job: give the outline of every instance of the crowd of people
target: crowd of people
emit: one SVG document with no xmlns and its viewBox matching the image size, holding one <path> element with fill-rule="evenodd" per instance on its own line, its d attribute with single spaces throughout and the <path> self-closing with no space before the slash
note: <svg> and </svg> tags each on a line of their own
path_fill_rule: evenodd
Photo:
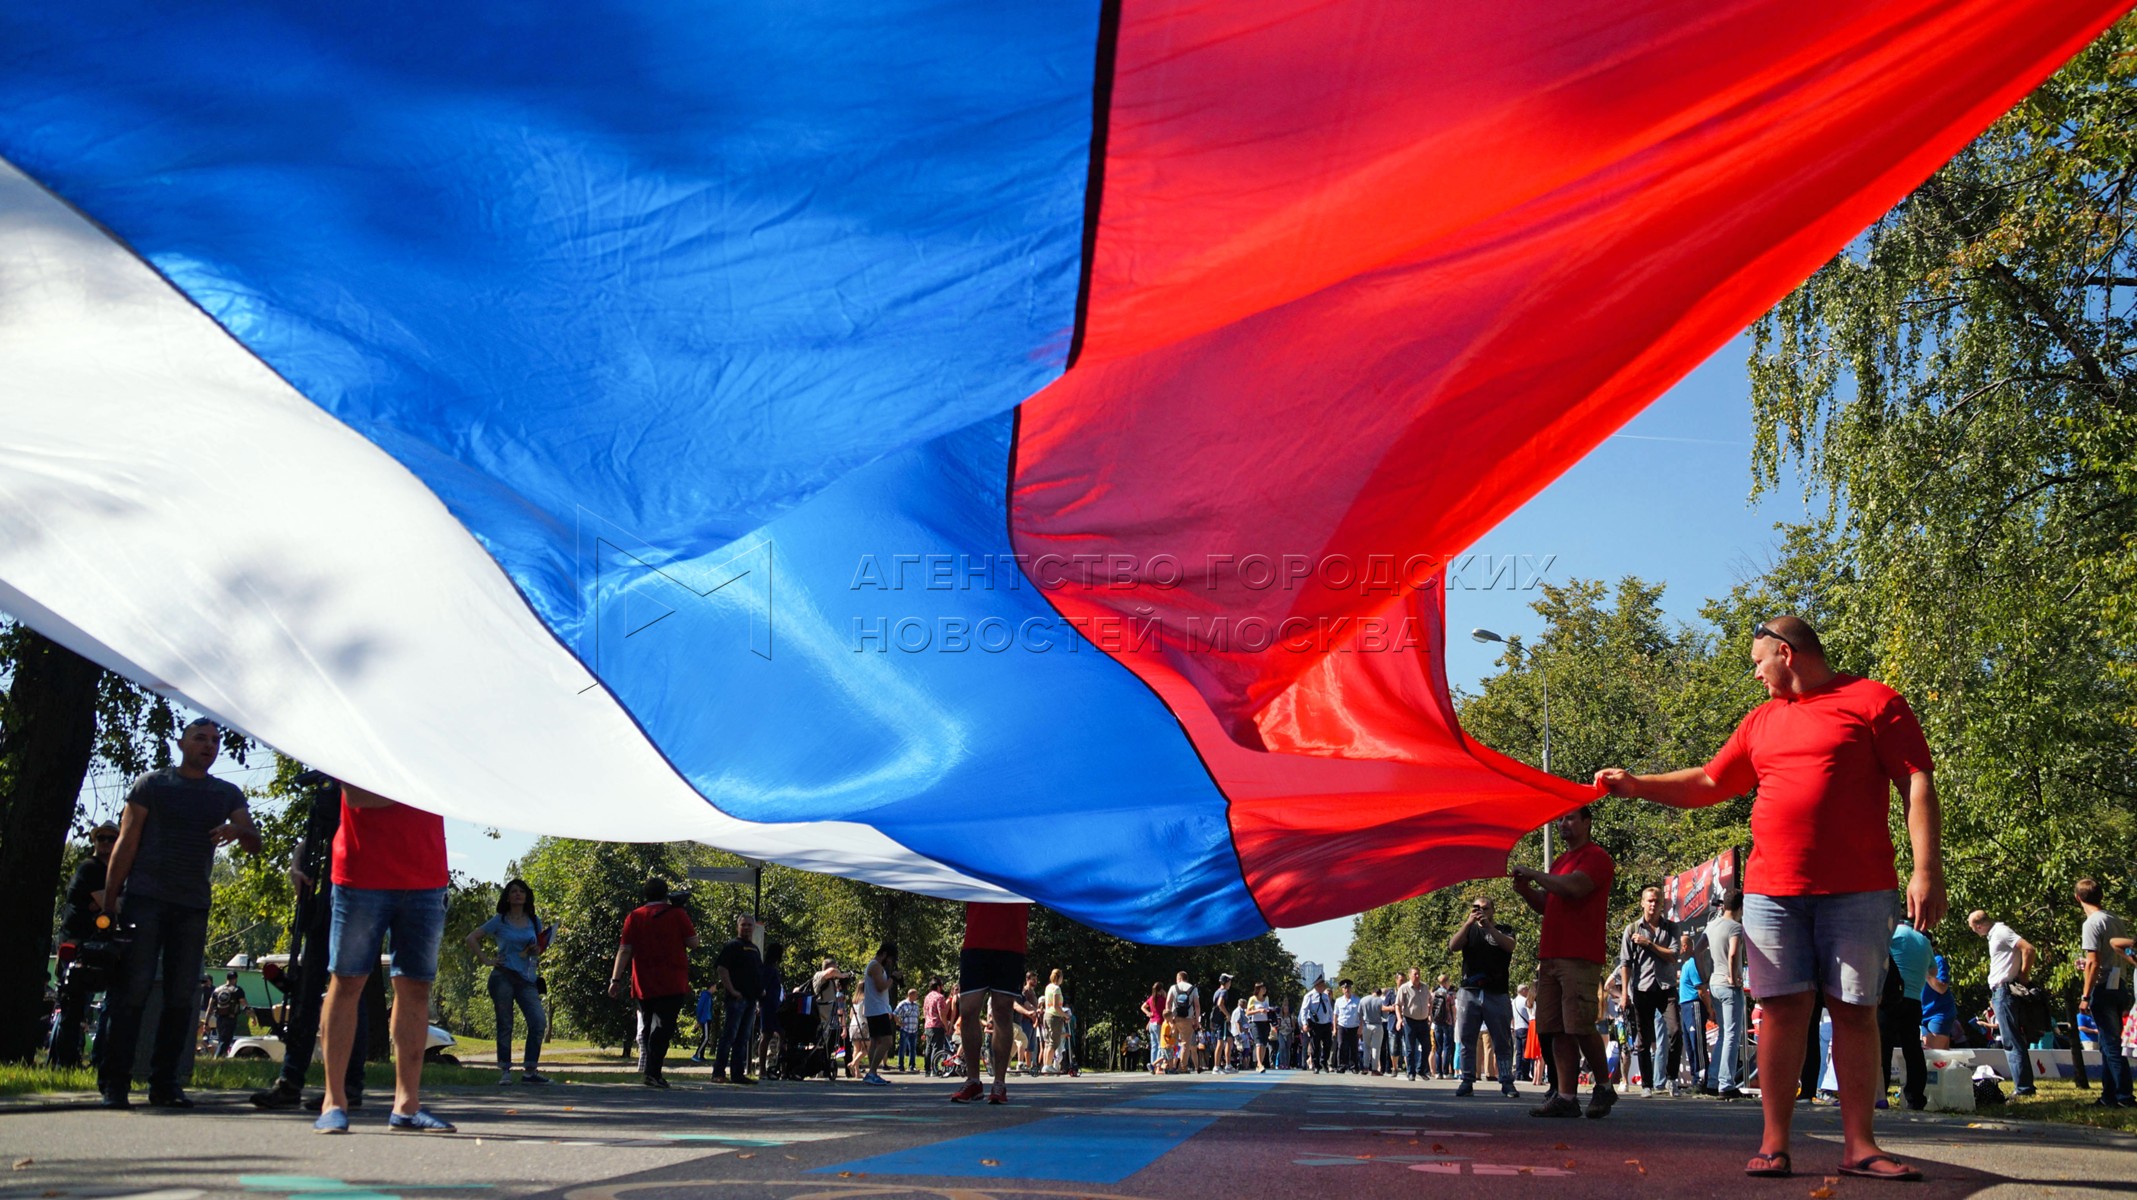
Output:
<svg viewBox="0 0 2137 1200">
<path fill-rule="evenodd" d="M 1513 985 L 1517 936 L 1481 894 L 1446 941 L 1460 977 L 1314 980 L 1297 998 L 1220 974 L 1206 996 L 1186 972 L 1152 984 L 1128 1050 L 1155 1073 L 1306 1070 L 1453 1081 L 1469 1097 L 1481 1076 L 1512 1098 L 1523 1079 L 1544 1090 L 1532 1116 L 1604 1118 L 1634 1078 L 1645 1091 L 1741 1097 L 1755 1075 L 1766 1125 L 1748 1175 L 1788 1175 L 1794 1104 L 1826 1087 L 1842 1109 L 1842 1174 L 1917 1179 L 1919 1171 L 1877 1148 L 1873 1112 L 1890 1102 L 1892 1055 L 1900 1055 L 1899 1102 L 1924 1105 L 1924 1052 L 1997 1042 L 2019 1096 L 2035 1088 L 2028 1048 L 2052 1031 L 2034 983 L 2041 956 L 2031 942 L 1983 910 L 1966 921 L 1987 948 L 1990 1007 L 1972 1020 L 1959 1016 L 1948 963 L 1924 933 L 1945 918 L 1940 813 L 1928 744 L 1905 699 L 1879 683 L 1833 670 L 1810 624 L 1782 616 L 1752 630 L 1752 667 L 1769 694 L 1705 766 L 1646 776 L 1612 767 L 1594 775 L 1598 794 L 1689 808 L 1752 793 L 1752 852 L 1739 889 L 1698 929 L 1670 920 L 1659 887 L 1642 891 L 1638 915 L 1613 936 L 1607 926 L 1617 864 L 1593 838 L 1591 805 L 1557 819 L 1561 850 L 1546 867 L 1513 866 L 1513 891 L 1538 916 L 1535 978 Z M 1075 1074 L 1078 1023 L 1060 972 L 1027 971 L 1024 904 L 969 904 L 956 981 L 907 979 L 889 941 L 855 971 L 828 957 L 806 977 L 785 978 L 782 950 L 743 915 L 697 990 L 689 975 L 698 928 L 656 878 L 622 924 L 608 990 L 636 1004 L 642 1080 L 657 1088 L 686 1005 L 716 1077 L 747 1086 L 758 1075 L 853 1077 L 881 1087 L 885 1070 L 963 1075 L 953 1100 L 1005 1103 L 1008 1071 Z M 363 988 L 390 947 L 395 1130 L 451 1130 L 420 1103 L 421 1070 L 448 883 L 440 818 L 347 784 L 336 803 L 316 803 L 289 874 L 303 901 L 293 937 L 315 951 L 296 957 L 281 1078 L 253 1099 L 265 1108 L 300 1107 L 316 1029 L 327 1069 L 315 1129 L 339 1134 L 362 1103 Z M 120 824 L 93 831 L 93 852 L 69 883 L 65 935 L 117 944 L 97 1044 L 97 1077 L 106 1107 L 128 1108 L 138 1040 L 154 1007 L 147 1102 L 172 1109 L 192 1106 L 179 1084 L 180 1053 L 194 1027 L 214 854 L 227 844 L 258 854 L 261 843 L 240 790 L 210 774 L 221 730 L 201 719 L 181 732 L 179 765 L 143 775 L 129 790 Z M 466 946 L 489 966 L 501 1082 L 544 1083 L 539 1057 L 548 1028 L 537 966 L 551 939 L 526 882 L 512 880 Z M 2083 1015 L 2101 1055 L 2101 1105 L 2131 1105 L 2131 935 L 2094 879 L 2073 884 Z M 78 1058 L 84 997 L 62 985 L 50 1047 L 54 1063 Z M 242 998 L 233 979 L 209 997 L 220 1042 L 227 1047 Z M 1910 844 L 1911 874 L 1902 887 L 1886 817 L 1896 791 Z"/>
</svg>

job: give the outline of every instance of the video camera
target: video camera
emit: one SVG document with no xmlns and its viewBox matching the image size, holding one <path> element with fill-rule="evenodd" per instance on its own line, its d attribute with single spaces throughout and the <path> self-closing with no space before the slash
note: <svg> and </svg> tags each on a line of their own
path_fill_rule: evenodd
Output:
<svg viewBox="0 0 2137 1200">
<path fill-rule="evenodd" d="M 59 985 L 62 993 L 72 993 L 84 997 L 110 989 L 117 980 L 119 967 L 135 934 L 135 928 L 132 924 L 120 925 L 109 913 L 95 916 L 95 934 L 78 942 L 61 942 L 57 949 L 60 970 Z"/>
</svg>

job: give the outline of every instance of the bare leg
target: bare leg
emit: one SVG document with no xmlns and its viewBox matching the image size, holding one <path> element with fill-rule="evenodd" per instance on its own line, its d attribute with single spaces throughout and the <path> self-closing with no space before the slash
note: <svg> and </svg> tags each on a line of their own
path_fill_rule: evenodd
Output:
<svg viewBox="0 0 2137 1200">
<path fill-rule="evenodd" d="M 1796 1082 L 1801 1073 L 1809 1035 L 1809 1019 L 1816 997 L 1808 990 L 1781 996 L 1760 998 L 1764 1008 L 1757 1051 L 1765 1129 L 1760 1148 L 1762 1154 L 1785 1153 L 1789 1147 L 1797 1091 Z"/>
<path fill-rule="evenodd" d="M 1844 1003 L 1828 995 L 1825 1000 L 1833 1022 L 1833 1062 L 1839 1090 L 1844 1139 L 1843 1161 L 1853 1163 L 1880 1152 L 1873 1136 L 1874 1106 L 1882 1089 L 1882 1073 L 1879 1062 L 1882 1046 L 1877 1027 L 1875 1006 Z"/>
<path fill-rule="evenodd" d="M 995 1087 L 1004 1087 L 1013 1036 L 1011 1021 L 1013 1015 L 1010 997 L 997 993 L 988 993 L 993 1007 L 994 1023 L 992 1076 Z"/>
<path fill-rule="evenodd" d="M 430 981 L 397 976 L 393 980 L 395 1000 L 390 1018 L 395 1062 L 395 1113 L 412 1117 L 418 1110 L 418 1097 L 429 1028 L 428 1003 L 432 985 Z"/>
<path fill-rule="evenodd" d="M 353 1047 L 355 1024 L 361 1007 L 361 995 L 368 976 L 336 976 L 330 978 L 325 998 L 322 1038 L 325 1061 L 325 1098 L 323 1109 L 347 1109 L 346 1074 Z"/>
</svg>

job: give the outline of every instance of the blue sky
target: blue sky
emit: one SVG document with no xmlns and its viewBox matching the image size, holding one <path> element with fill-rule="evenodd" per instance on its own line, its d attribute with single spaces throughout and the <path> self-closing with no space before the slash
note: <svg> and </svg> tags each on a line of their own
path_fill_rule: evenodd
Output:
<svg viewBox="0 0 2137 1200">
<path fill-rule="evenodd" d="M 1745 362 L 1749 338 L 1739 336 L 1633 421 L 1473 546 L 1478 555 L 1519 556 L 1550 566 L 1543 579 L 1559 583 L 1576 577 L 1614 580 L 1629 573 L 1668 584 L 1663 606 L 1674 618 L 1696 620 L 1699 603 L 1760 572 L 1777 543 L 1773 524 L 1802 518 L 1806 509 L 1793 487 L 1753 505 L 1748 502 L 1751 435 Z M 1450 585 L 1448 671 L 1453 686 L 1472 689 L 1490 672 L 1498 648 L 1472 642 L 1465 632 L 1479 625 L 1506 635 L 1533 635 L 1541 622 L 1529 606 L 1536 595 L 1510 586 L 1473 590 Z M 448 821 L 448 851 L 454 867 L 478 879 L 502 880 L 508 862 L 532 845 L 534 837 L 509 830 L 493 840 L 480 826 Z M 1288 948 L 1331 969 L 1343 959 L 1352 920 L 1346 918 L 1282 933 Z M 115 815 L 124 782 L 93 778 L 84 792 L 94 815 Z M 223 763 L 215 769 L 243 786 L 264 781 L 268 768 Z"/>
</svg>

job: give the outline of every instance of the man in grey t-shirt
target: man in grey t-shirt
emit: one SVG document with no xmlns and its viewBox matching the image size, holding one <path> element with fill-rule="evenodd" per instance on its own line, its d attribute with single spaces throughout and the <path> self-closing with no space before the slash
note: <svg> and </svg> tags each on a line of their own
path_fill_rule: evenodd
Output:
<svg viewBox="0 0 2137 1200">
<path fill-rule="evenodd" d="M 1740 919 L 1743 894 L 1731 891 L 1723 898 L 1721 914 L 1708 922 L 1706 936 L 1712 963 L 1709 992 L 1713 999 L 1720 1036 L 1715 1052 L 1708 1061 L 1708 1086 L 1729 1100 L 1741 1099 L 1741 1059 L 1746 1008 L 1744 990 L 1747 945 Z"/>
<path fill-rule="evenodd" d="M 2137 1097 L 2133 1097 L 2131 1066 L 2120 1045 L 2123 1023 L 2130 1006 L 2130 969 L 2131 932 L 2125 920 L 2103 909 L 2104 895 L 2099 883 L 2091 879 L 2079 879 L 2073 891 L 2085 914 L 2081 933 L 2083 998 L 2080 1009 L 2089 1012 L 2098 1030 L 2098 1043 L 2101 1055 L 2102 1094 L 2095 1104 L 2102 1107 L 2137 1107 Z"/>
<path fill-rule="evenodd" d="M 134 931 L 111 994 L 108 1031 L 100 1052 L 99 1087 L 104 1107 L 126 1109 L 144 1006 L 160 969 L 165 985 L 150 1068 L 149 1102 L 160 1107 L 192 1107 L 176 1083 L 177 1064 L 193 1030 L 194 992 L 190 984 L 201 972 L 210 895 L 210 872 L 217 847 L 234 841 L 256 855 L 262 845 L 240 789 L 207 773 L 220 752 L 220 727 L 203 717 L 187 725 L 179 738 L 180 765 L 143 774 L 129 790 L 104 889 L 96 901 Z"/>
</svg>

